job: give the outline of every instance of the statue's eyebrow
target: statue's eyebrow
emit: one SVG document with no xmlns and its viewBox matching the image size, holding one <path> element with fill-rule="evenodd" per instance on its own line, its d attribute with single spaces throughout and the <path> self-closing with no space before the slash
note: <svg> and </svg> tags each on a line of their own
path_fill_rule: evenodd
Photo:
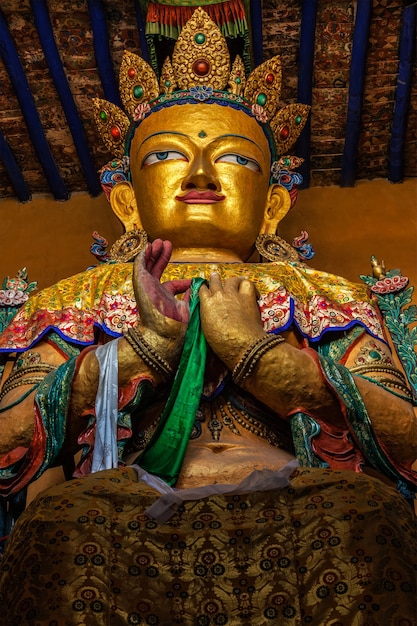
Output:
<svg viewBox="0 0 417 626">
<path fill-rule="evenodd" d="M 163 135 L 176 135 L 184 137 L 188 137 L 189 136 L 185 134 L 180 132 L 168 130 L 164 130 L 166 131 L 162 131 L 156 132 L 150 135 L 144 139 L 141 145 L 142 145 L 147 141 L 156 136 Z"/>
<path fill-rule="evenodd" d="M 136 156 L 142 147 L 146 142 L 154 137 L 161 135 L 177 135 L 186 138 L 190 138 L 185 134 L 180 132 L 168 130 L 163 130 L 165 131 L 160 131 L 153 133 L 144 139 L 138 147 L 136 151 Z"/>
<path fill-rule="evenodd" d="M 175 135 L 186 138 L 190 139 L 189 135 L 177 131 L 169 130 L 163 130 L 165 131 L 160 131 L 153 133 L 144 139 L 140 146 L 139 145 L 138 151 L 146 142 L 154 137 L 162 135 Z M 245 140 L 251 143 L 257 147 L 263 155 L 263 149 L 253 140 L 248 137 L 243 135 L 235 134 L 229 133 L 231 134 L 225 134 L 214 138 L 214 140 L 234 138 L 237 138 Z"/>
<path fill-rule="evenodd" d="M 261 153 L 264 154 L 264 153 L 260 145 L 253 140 L 246 136 L 241 135 L 237 134 L 233 134 L 229 133 L 231 134 L 226 134 L 219 136 L 215 138 L 216 140 L 220 139 L 237 138 L 245 140 L 251 143 L 256 146 Z"/>
</svg>

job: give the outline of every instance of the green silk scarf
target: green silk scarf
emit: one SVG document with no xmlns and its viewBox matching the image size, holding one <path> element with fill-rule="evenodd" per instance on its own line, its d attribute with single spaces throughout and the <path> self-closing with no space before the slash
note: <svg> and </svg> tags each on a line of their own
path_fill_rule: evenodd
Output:
<svg viewBox="0 0 417 626">
<path fill-rule="evenodd" d="M 150 441 L 137 461 L 140 466 L 150 473 L 158 476 L 171 486 L 175 485 L 179 475 L 194 423 L 195 417 L 200 401 L 204 380 L 204 374 L 207 348 L 205 339 L 201 327 L 199 308 L 199 289 L 204 282 L 204 278 L 193 278 L 191 284 L 190 311 L 190 317 L 180 361 L 170 394 L 157 427 Z"/>
</svg>

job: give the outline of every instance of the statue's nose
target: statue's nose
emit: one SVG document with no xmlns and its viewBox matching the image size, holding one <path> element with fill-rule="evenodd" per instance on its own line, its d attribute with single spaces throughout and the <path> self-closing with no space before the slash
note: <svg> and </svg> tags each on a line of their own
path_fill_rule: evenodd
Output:
<svg viewBox="0 0 417 626">
<path fill-rule="evenodd" d="M 220 192 L 221 190 L 221 184 L 215 173 L 214 169 L 211 163 L 205 159 L 203 155 L 194 158 L 190 164 L 189 171 L 182 183 L 182 190 L 191 189 L 203 189 L 201 190 L 209 189 L 213 191 Z"/>
</svg>

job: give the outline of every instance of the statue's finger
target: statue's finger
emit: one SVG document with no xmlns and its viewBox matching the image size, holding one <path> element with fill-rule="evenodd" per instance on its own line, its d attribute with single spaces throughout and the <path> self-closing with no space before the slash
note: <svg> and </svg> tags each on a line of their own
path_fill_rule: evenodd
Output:
<svg viewBox="0 0 417 626">
<path fill-rule="evenodd" d="M 147 246 L 145 261 L 145 267 L 148 272 L 154 275 L 155 266 L 157 263 L 163 249 L 163 241 L 160 239 L 156 239 Z"/>
<path fill-rule="evenodd" d="M 163 287 L 171 294 L 175 295 L 183 293 L 189 289 L 191 283 L 191 279 L 177 279 L 179 280 L 174 280 L 163 283 Z"/>
<path fill-rule="evenodd" d="M 243 277 L 234 276 L 236 277 L 231 277 L 226 280 L 224 286 L 224 290 L 229 292 L 231 291 L 236 292 L 234 291 L 239 291 L 241 282 L 244 280 Z"/>
<path fill-rule="evenodd" d="M 157 241 L 157 253 L 155 256 L 154 263 L 153 267 L 151 271 L 152 275 L 159 280 L 162 276 L 163 272 L 168 264 L 171 257 L 172 249 L 172 243 L 168 240 L 163 241 L 159 239 L 154 242 L 155 244 Z"/>
<path fill-rule="evenodd" d="M 210 277 L 209 285 L 209 289 L 212 293 L 223 290 L 223 287 L 222 282 L 220 276 L 217 272 L 213 272 Z"/>
<path fill-rule="evenodd" d="M 256 298 L 256 288 L 253 282 L 247 279 L 242 279 L 239 285 L 239 293 L 243 295 L 248 295 L 248 296 Z"/>
</svg>

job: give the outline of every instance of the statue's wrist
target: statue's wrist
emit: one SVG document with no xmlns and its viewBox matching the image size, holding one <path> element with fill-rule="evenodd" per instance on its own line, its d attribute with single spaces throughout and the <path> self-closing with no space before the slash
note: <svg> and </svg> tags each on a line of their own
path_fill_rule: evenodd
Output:
<svg viewBox="0 0 417 626">
<path fill-rule="evenodd" d="M 285 338 L 281 335 L 265 335 L 259 337 L 248 345 L 245 351 L 232 370 L 232 379 L 237 384 L 242 385 L 246 379 L 250 377 L 254 371 L 258 363 L 264 355 L 279 344 L 285 342 Z"/>
<path fill-rule="evenodd" d="M 135 352 L 151 370 L 157 372 L 159 376 L 163 380 L 167 380 L 173 375 L 179 359 L 182 345 L 178 340 L 170 339 L 162 337 L 152 330 L 145 328 L 133 327 L 125 334 L 125 338 Z"/>
</svg>

